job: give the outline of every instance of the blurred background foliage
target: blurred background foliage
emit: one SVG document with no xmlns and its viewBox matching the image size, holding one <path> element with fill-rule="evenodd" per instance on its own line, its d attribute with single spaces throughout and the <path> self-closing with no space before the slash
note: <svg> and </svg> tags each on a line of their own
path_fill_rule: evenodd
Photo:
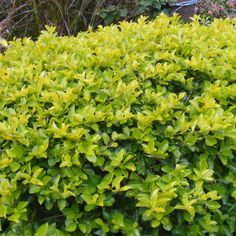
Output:
<svg viewBox="0 0 236 236">
<path fill-rule="evenodd" d="M 236 0 L 200 0 L 197 6 L 197 14 L 198 12 L 201 16 L 201 19 L 203 23 L 207 23 L 211 22 L 214 18 L 226 18 L 226 17 L 230 18 L 234 18 L 236 15 Z"/>
</svg>

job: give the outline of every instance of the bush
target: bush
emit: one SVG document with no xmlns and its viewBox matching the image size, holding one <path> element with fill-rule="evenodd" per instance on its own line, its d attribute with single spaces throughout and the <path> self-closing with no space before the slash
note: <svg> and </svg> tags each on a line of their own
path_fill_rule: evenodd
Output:
<svg viewBox="0 0 236 236">
<path fill-rule="evenodd" d="M 235 21 L 225 20 L 216 20 L 208 26 L 199 25 L 197 17 L 191 24 L 179 24 L 177 15 L 171 18 L 162 15 L 148 24 L 143 17 L 136 23 L 121 22 L 118 26 L 101 27 L 95 32 L 79 33 L 77 37 L 57 37 L 53 28 L 43 31 L 36 42 L 27 38 L 10 42 L 11 47 L 0 58 L 0 152 L 0 208 L 1 230 L 3 236 L 16 235 L 133 235 L 235 235 L 236 165 L 235 159 L 236 151 L 236 105 L 236 66 L 235 48 L 236 42 Z"/>
<path fill-rule="evenodd" d="M 236 0 L 200 0 L 198 6 L 198 13 L 201 15 L 202 21 L 208 22 L 213 20 L 215 18 L 227 18 L 225 17 L 234 18 L 236 15 Z"/>
</svg>

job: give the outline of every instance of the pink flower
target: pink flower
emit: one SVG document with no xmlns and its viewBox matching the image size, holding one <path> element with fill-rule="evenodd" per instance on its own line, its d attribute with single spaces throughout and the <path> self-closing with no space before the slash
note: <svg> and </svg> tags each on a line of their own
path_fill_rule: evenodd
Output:
<svg viewBox="0 0 236 236">
<path fill-rule="evenodd" d="M 213 15 L 213 11 L 212 10 L 208 10 L 208 14 Z"/>
</svg>

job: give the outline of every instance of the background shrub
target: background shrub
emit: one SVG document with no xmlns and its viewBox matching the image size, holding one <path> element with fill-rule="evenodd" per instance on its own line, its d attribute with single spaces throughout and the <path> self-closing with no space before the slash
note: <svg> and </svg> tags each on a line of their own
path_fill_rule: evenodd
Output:
<svg viewBox="0 0 236 236">
<path fill-rule="evenodd" d="M 154 21 L 146 23 L 144 18 L 140 18 L 138 23 L 123 22 L 116 26 L 100 27 L 97 32 L 89 32 L 79 33 L 77 37 L 57 37 L 53 27 L 43 31 L 36 42 L 26 38 L 10 42 L 11 47 L 0 58 L 0 215 L 1 235 L 130 235 L 235 235 L 236 164 L 235 160 L 236 148 L 236 108 L 235 104 L 236 94 L 236 65 L 235 48 L 236 42 L 235 21 L 224 20 L 215 20 L 209 27 L 200 25 L 197 18 L 190 24 L 179 24 L 176 15 L 172 18 L 162 15 Z"/>
<path fill-rule="evenodd" d="M 227 18 L 225 17 L 234 18 L 236 15 L 236 1 L 234 0 L 200 0 L 198 4 L 198 9 L 197 11 L 201 16 L 203 22 L 206 23 L 213 20 L 215 18 Z"/>
</svg>

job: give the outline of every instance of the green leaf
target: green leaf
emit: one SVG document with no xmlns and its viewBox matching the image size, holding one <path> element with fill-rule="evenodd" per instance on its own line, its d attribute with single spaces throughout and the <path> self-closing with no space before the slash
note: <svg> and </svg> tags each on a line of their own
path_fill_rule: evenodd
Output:
<svg viewBox="0 0 236 236">
<path fill-rule="evenodd" d="M 232 193 L 232 197 L 236 200 L 236 190 Z"/>
<path fill-rule="evenodd" d="M 202 171 L 208 169 L 208 162 L 207 164 L 208 155 L 206 154 L 204 154 L 200 156 L 199 159 L 199 169 Z"/>
<path fill-rule="evenodd" d="M 129 162 L 125 164 L 125 168 L 131 170 L 132 171 L 136 171 L 136 167 L 134 163 L 133 162 Z"/>
<path fill-rule="evenodd" d="M 97 159 L 96 155 L 94 154 L 90 155 L 86 155 L 86 157 L 90 162 L 95 163 L 96 163 Z"/>
<path fill-rule="evenodd" d="M 87 225 L 83 223 L 80 223 L 78 226 L 81 232 L 85 234 L 87 231 Z"/>
<path fill-rule="evenodd" d="M 161 223 L 159 220 L 155 219 L 151 221 L 151 225 L 153 228 L 157 228 Z"/>
<path fill-rule="evenodd" d="M 31 194 L 38 193 L 40 191 L 41 187 L 40 186 L 32 185 L 29 190 L 30 195 Z"/>
<path fill-rule="evenodd" d="M 109 228 L 107 226 L 103 221 L 101 218 L 97 218 L 96 220 L 95 218 L 95 223 L 99 225 L 100 226 L 101 226 L 103 232 L 105 233 L 109 232 Z"/>
<path fill-rule="evenodd" d="M 1 160 L 0 161 L 0 169 L 3 169 L 7 167 L 11 164 L 12 160 L 10 159 L 5 158 Z"/>
<path fill-rule="evenodd" d="M 222 206 L 216 201 L 207 201 L 206 203 L 205 201 L 205 205 L 211 210 L 214 211 Z"/>
<path fill-rule="evenodd" d="M 69 232 L 74 232 L 76 230 L 77 226 L 76 222 L 72 220 L 66 219 L 66 223 L 65 221 L 66 227 L 66 231 Z"/>
<path fill-rule="evenodd" d="M 120 151 L 115 154 L 112 158 L 111 164 L 110 165 L 115 167 L 120 165 L 123 159 L 124 159 L 124 155 L 126 154 L 126 150 L 125 149 L 121 149 Z"/>
<path fill-rule="evenodd" d="M 6 218 L 7 211 L 7 207 L 5 205 L 1 204 L 0 205 L 0 219 L 1 217 Z"/>
<path fill-rule="evenodd" d="M 113 179 L 114 174 L 112 173 L 108 173 L 108 174 L 104 176 L 102 182 L 97 186 L 99 190 L 100 189 L 108 189 L 111 187 L 109 186 Z"/>
<path fill-rule="evenodd" d="M 16 159 L 22 160 L 23 157 L 25 152 L 24 148 L 20 145 L 16 144 L 13 144 L 13 145 L 12 149 L 7 151 L 8 156 L 14 158 L 18 158 Z"/>
<path fill-rule="evenodd" d="M 10 165 L 10 167 L 12 171 L 12 172 L 16 172 L 20 167 L 21 165 L 17 162 L 12 162 Z"/>
<path fill-rule="evenodd" d="M 116 176 L 112 182 L 112 187 L 116 187 L 114 188 L 118 191 L 120 188 L 120 184 L 121 182 L 124 178 L 124 176 L 117 176 L 117 178 Z"/>
<path fill-rule="evenodd" d="M 217 144 L 217 140 L 211 136 L 208 135 L 206 138 L 206 145 L 211 146 L 213 146 Z"/>
<path fill-rule="evenodd" d="M 65 199 L 61 199 L 57 201 L 58 205 L 58 206 L 61 212 L 64 208 L 65 208 L 67 203 Z"/>
<path fill-rule="evenodd" d="M 110 137 L 105 133 L 103 133 L 102 138 L 105 144 L 108 145 L 110 141 Z"/>
<path fill-rule="evenodd" d="M 220 155 L 219 157 L 221 161 L 224 165 L 227 165 L 228 161 L 228 156 Z"/>
<path fill-rule="evenodd" d="M 170 143 L 166 140 L 165 140 L 160 143 L 158 151 L 162 153 L 164 153 L 168 150 L 169 144 Z"/>
<path fill-rule="evenodd" d="M 48 227 L 48 223 L 46 223 L 42 225 L 36 230 L 35 236 L 46 236 L 47 234 Z"/>
</svg>

